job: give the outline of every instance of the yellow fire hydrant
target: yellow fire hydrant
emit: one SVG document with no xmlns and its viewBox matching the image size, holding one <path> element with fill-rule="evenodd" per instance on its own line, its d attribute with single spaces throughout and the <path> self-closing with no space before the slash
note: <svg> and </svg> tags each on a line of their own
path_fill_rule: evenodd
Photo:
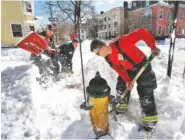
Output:
<svg viewBox="0 0 185 140">
<path fill-rule="evenodd" d="M 89 102 L 92 104 L 92 108 L 90 110 L 90 116 L 91 122 L 93 126 L 93 129 L 97 137 L 99 137 L 103 135 L 106 135 L 108 131 L 108 124 L 109 126 L 108 117 L 108 111 L 109 97 L 111 89 L 110 88 L 107 83 L 105 79 L 101 78 L 99 72 L 97 72 L 95 78 L 91 79 L 91 80 L 89 83 L 89 85 L 86 90 L 89 98 Z"/>
</svg>

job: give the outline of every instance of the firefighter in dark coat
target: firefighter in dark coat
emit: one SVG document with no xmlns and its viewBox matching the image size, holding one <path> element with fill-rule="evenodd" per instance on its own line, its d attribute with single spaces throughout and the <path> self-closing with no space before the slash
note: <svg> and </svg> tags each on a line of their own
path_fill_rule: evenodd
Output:
<svg viewBox="0 0 185 140">
<path fill-rule="evenodd" d="M 60 62 L 62 66 L 62 70 L 60 71 L 68 73 L 73 73 L 72 68 L 72 60 L 75 49 L 76 48 L 79 46 L 79 42 L 78 39 L 74 38 L 76 39 L 73 39 L 71 43 L 67 44 L 64 44 L 59 47 L 59 51 L 60 57 L 58 59 Z"/>
<path fill-rule="evenodd" d="M 116 41 L 108 45 L 103 41 L 96 39 L 92 41 L 91 46 L 91 51 L 100 56 L 104 57 L 105 59 L 118 74 L 117 85 L 116 87 L 117 91 L 117 97 L 118 99 L 121 94 L 123 94 L 124 90 L 127 88 L 131 90 L 134 86 L 131 82 L 134 77 L 142 66 L 142 64 L 146 59 L 146 57 L 144 53 L 136 47 L 136 43 L 141 40 L 145 41 L 147 45 L 151 48 L 152 53 L 159 55 L 160 51 L 155 45 L 155 41 L 151 34 L 146 30 L 142 28 L 139 29 L 134 31 L 129 34 L 126 35 L 121 37 Z M 158 119 L 155 102 L 154 96 L 154 92 L 153 90 L 157 87 L 156 78 L 151 66 L 150 63 L 137 81 L 137 88 L 139 96 L 140 105 L 142 110 L 141 123 L 142 128 L 147 132 L 151 132 L 155 130 L 155 127 Z M 116 111 L 118 112 L 116 113 L 123 113 L 127 110 L 128 106 L 128 103 L 130 94 L 126 94 L 128 95 L 124 100 L 120 101 L 120 104 Z"/>
</svg>

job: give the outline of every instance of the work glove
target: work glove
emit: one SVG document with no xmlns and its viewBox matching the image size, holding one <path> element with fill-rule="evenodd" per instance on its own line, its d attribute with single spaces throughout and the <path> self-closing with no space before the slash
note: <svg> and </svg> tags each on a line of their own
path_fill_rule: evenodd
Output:
<svg viewBox="0 0 185 140">
<path fill-rule="evenodd" d="M 132 90 L 134 86 L 134 84 L 130 81 L 126 83 L 126 88 L 127 86 L 128 90 Z"/>
<path fill-rule="evenodd" d="M 160 49 L 156 47 L 155 47 L 151 49 L 152 53 L 156 55 L 157 57 L 160 53 Z"/>
</svg>

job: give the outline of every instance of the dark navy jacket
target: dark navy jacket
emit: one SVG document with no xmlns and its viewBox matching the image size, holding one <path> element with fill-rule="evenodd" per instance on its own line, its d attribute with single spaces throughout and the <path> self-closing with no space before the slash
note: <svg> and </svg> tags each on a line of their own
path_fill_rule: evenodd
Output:
<svg viewBox="0 0 185 140">
<path fill-rule="evenodd" d="M 72 43 L 68 43 L 70 44 L 64 44 L 59 47 L 60 49 L 60 54 L 64 57 L 65 57 L 70 60 L 72 60 L 72 59 L 75 49 Z"/>
<path fill-rule="evenodd" d="M 60 52 L 59 52 L 62 58 L 62 62 L 63 68 L 67 69 L 72 70 L 72 60 L 75 49 L 72 43 L 68 43 L 70 44 L 64 44 L 60 46 L 59 45 Z"/>
</svg>

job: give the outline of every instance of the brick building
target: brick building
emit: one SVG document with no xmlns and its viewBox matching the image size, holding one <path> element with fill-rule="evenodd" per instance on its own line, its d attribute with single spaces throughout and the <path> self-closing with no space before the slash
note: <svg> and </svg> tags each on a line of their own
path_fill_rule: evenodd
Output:
<svg viewBox="0 0 185 140">
<path fill-rule="evenodd" d="M 155 1 L 134 1 L 132 2 L 131 13 L 132 21 L 129 27 L 130 31 L 141 27 L 145 28 L 151 32 L 154 37 L 158 39 L 162 39 L 169 36 L 173 21 L 173 2 L 168 3 Z M 176 37 L 184 37 L 185 23 L 185 6 L 184 4 L 180 2 L 182 4 L 179 4 L 177 20 Z"/>
</svg>

